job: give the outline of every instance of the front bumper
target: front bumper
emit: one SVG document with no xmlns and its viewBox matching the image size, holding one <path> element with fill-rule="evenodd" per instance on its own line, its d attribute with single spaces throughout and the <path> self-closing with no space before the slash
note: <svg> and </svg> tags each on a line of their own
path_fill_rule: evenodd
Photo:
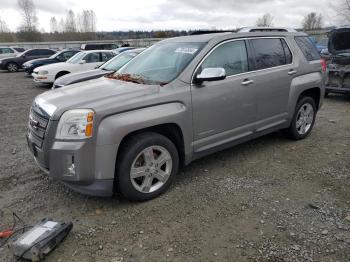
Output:
<svg viewBox="0 0 350 262">
<path fill-rule="evenodd" d="M 52 178 L 61 182 L 70 188 L 80 193 L 93 196 L 108 197 L 113 195 L 114 191 L 114 177 L 107 178 L 97 175 L 95 177 L 95 148 L 91 141 L 58 141 L 52 140 L 52 143 L 49 142 L 50 138 L 50 134 L 48 134 L 43 144 L 42 148 L 38 148 L 33 141 L 30 131 L 27 135 L 27 140 L 30 151 L 34 156 L 35 161 L 41 169 Z"/>
<path fill-rule="evenodd" d="M 34 69 L 36 69 L 32 66 L 30 67 L 23 65 L 23 68 L 25 72 L 29 75 L 31 75 L 32 74 Z"/>
<path fill-rule="evenodd" d="M 48 75 L 50 74 L 44 75 L 40 75 L 34 72 L 33 71 L 32 76 L 34 81 L 38 83 L 50 83 L 50 84 L 54 82 L 55 80 L 53 75 Z"/>
</svg>

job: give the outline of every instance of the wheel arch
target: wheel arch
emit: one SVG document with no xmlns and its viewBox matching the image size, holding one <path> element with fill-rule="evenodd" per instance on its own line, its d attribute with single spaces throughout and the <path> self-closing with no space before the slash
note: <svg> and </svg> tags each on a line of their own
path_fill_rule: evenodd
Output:
<svg viewBox="0 0 350 262">
<path fill-rule="evenodd" d="M 96 157 L 95 174 L 102 178 L 109 179 L 115 176 L 115 172 L 116 162 L 119 156 L 120 148 L 130 137 L 143 132 L 153 132 L 161 134 L 170 139 L 175 145 L 178 150 L 179 154 L 180 165 L 187 165 L 192 159 L 192 129 L 191 114 L 183 103 L 176 102 L 152 106 L 109 116 L 103 119 L 98 123 L 96 141 Z"/>
<path fill-rule="evenodd" d="M 175 123 L 164 123 L 166 124 L 162 124 L 145 128 L 134 131 L 130 133 L 123 137 L 118 148 L 116 161 L 120 156 L 119 151 L 123 148 L 125 144 L 130 138 L 140 134 L 150 132 L 157 133 L 166 137 L 171 141 L 173 142 L 176 147 L 179 154 L 180 163 L 181 167 L 185 165 L 185 155 L 184 142 L 183 133 L 180 127 L 180 126 Z"/>
<path fill-rule="evenodd" d="M 62 70 L 64 71 L 59 71 L 55 76 L 55 80 L 60 77 L 67 74 L 72 73 L 66 70 Z"/>
</svg>

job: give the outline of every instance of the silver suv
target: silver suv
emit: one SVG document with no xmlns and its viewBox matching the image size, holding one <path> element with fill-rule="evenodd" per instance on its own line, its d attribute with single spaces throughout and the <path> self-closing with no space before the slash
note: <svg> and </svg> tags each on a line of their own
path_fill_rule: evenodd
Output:
<svg viewBox="0 0 350 262">
<path fill-rule="evenodd" d="M 206 155 L 284 128 L 292 139 L 303 139 L 309 135 L 314 125 L 316 114 L 322 104 L 324 93 L 324 66 L 317 51 L 306 34 L 285 32 L 257 32 L 253 33 L 224 33 L 179 37 L 161 41 L 143 52 L 116 72 L 101 78 L 46 92 L 36 97 L 30 111 L 27 140 L 29 147 L 40 167 L 52 176 L 80 193 L 101 196 L 110 196 L 116 192 L 127 199 L 141 201 L 152 199 L 166 190 L 173 181 L 180 167 Z"/>
</svg>

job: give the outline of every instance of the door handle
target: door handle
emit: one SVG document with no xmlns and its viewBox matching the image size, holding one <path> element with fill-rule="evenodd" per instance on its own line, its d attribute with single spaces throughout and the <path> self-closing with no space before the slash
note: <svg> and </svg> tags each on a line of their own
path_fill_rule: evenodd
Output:
<svg viewBox="0 0 350 262">
<path fill-rule="evenodd" d="M 293 75 L 297 73 L 297 71 L 293 69 L 291 69 L 288 73 L 288 75 Z"/>
<path fill-rule="evenodd" d="M 252 80 L 246 79 L 245 78 L 241 84 L 245 86 L 247 86 L 254 83 L 254 81 Z"/>
</svg>

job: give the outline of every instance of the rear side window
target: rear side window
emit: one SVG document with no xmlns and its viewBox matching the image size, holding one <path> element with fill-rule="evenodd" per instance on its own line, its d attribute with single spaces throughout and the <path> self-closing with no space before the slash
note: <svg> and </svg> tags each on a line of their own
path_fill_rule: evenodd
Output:
<svg viewBox="0 0 350 262">
<path fill-rule="evenodd" d="M 41 49 L 40 51 L 40 55 L 51 55 L 55 53 L 54 51 L 47 49 Z"/>
<path fill-rule="evenodd" d="M 227 76 L 243 73 L 248 71 L 248 62 L 247 55 L 246 46 L 244 41 L 231 41 L 233 42 L 228 42 L 221 45 L 214 50 L 204 61 L 201 66 L 201 71 L 205 68 L 211 68 L 220 67 L 225 69 Z"/>
<path fill-rule="evenodd" d="M 281 40 L 277 38 L 271 39 L 256 39 L 250 40 L 252 44 L 252 47 L 255 53 L 255 69 L 258 70 L 289 64 L 286 56 L 285 52 L 289 50 L 285 50 Z M 290 53 L 289 62 L 291 59 L 291 55 Z"/>
<path fill-rule="evenodd" d="M 308 61 L 320 60 L 321 59 L 320 55 L 317 50 L 315 46 L 307 36 L 302 36 L 304 37 L 295 37 L 295 40 L 297 44 L 301 50 L 305 57 Z"/>
</svg>

